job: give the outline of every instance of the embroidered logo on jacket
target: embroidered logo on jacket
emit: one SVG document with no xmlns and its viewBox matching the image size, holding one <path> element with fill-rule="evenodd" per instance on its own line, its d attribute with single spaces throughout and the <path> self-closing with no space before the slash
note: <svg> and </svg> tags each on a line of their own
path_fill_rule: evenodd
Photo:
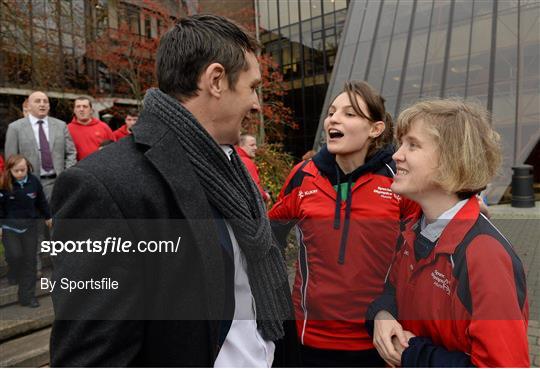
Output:
<svg viewBox="0 0 540 369">
<path fill-rule="evenodd" d="M 36 192 L 30 192 L 32 193 L 28 193 L 27 196 L 32 199 L 35 199 L 37 196 Z"/>
<path fill-rule="evenodd" d="M 435 269 L 431 274 L 432 277 L 434 281 L 434 285 L 439 288 L 446 292 L 447 295 L 450 295 L 450 292 L 449 281 L 444 274 Z"/>
<path fill-rule="evenodd" d="M 381 198 L 386 199 L 392 199 L 393 195 L 392 189 L 378 186 L 377 189 L 374 189 L 373 192 L 379 195 L 380 195 Z"/>
<path fill-rule="evenodd" d="M 306 196 L 314 194 L 318 192 L 317 188 L 312 190 L 306 191 L 299 191 L 298 193 L 298 197 L 301 199 Z"/>
</svg>

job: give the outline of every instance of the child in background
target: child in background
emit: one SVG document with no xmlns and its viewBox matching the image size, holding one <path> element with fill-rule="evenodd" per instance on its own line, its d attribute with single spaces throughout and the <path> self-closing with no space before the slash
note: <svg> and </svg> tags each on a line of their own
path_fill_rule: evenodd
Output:
<svg viewBox="0 0 540 369">
<path fill-rule="evenodd" d="M 2 239 L 5 249 L 5 253 L 19 285 L 18 293 L 19 303 L 23 306 L 35 308 L 40 307 L 35 295 L 37 239 L 37 219 L 45 217 L 47 226 L 50 228 L 52 224 L 51 215 L 41 184 L 38 178 L 31 174 L 32 166 L 23 155 L 13 155 L 8 158 L 2 176 L 0 186 L 0 221 L 2 232 Z"/>
</svg>

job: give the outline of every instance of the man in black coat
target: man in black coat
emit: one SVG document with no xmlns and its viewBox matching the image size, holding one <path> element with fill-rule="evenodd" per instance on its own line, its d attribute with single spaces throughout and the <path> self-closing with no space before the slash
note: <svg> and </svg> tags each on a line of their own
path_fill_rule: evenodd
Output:
<svg viewBox="0 0 540 369">
<path fill-rule="evenodd" d="M 54 221 L 52 251 L 54 267 L 52 296 L 56 315 L 51 338 L 51 365 L 59 366 L 269 366 L 283 360 L 281 348 L 286 320 L 293 316 L 285 266 L 271 233 L 261 196 L 232 147 L 238 140 L 242 119 L 260 109 L 256 90 L 261 78 L 256 52 L 257 43 L 239 27 L 223 17 L 200 15 L 182 19 L 161 38 L 156 64 L 159 89 L 151 89 L 146 94 L 142 111 L 131 135 L 90 156 L 58 178 L 52 198 Z"/>
</svg>

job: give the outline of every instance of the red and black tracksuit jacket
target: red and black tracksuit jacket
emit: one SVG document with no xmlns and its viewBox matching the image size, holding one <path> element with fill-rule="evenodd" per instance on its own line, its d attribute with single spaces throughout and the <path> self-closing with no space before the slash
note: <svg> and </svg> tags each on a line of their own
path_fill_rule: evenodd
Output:
<svg viewBox="0 0 540 369">
<path fill-rule="evenodd" d="M 347 175 L 342 172 L 335 161 L 335 157 L 324 146 L 312 161 L 301 162 L 292 171 L 278 197 L 278 201 L 269 212 L 275 234 L 282 244 L 286 245 L 286 237 L 290 229 L 296 225 L 300 245 L 293 294 L 298 333 L 302 344 L 319 349 L 356 351 L 373 349 L 372 341 L 364 326 L 364 317 L 369 303 L 383 291 L 385 277 L 395 249 L 395 244 L 400 232 L 400 219 L 417 211 L 417 204 L 393 194 L 390 188 L 395 167 L 391 158 L 393 151 L 391 147 L 383 149 L 367 160 L 364 165 Z"/>
<path fill-rule="evenodd" d="M 389 275 L 384 294 L 374 301 L 368 310 L 367 319 L 371 321 L 379 310 L 387 310 L 397 317 L 404 329 L 413 332 L 417 337 L 410 340 L 409 347 L 402 354 L 402 367 L 476 366 L 481 367 L 529 367 L 527 335 L 528 308 L 525 276 L 522 264 L 508 240 L 480 213 L 477 199 L 472 197 L 445 228 L 437 242 L 432 243 L 420 234 L 419 221 L 410 221 L 403 232 Z"/>
</svg>

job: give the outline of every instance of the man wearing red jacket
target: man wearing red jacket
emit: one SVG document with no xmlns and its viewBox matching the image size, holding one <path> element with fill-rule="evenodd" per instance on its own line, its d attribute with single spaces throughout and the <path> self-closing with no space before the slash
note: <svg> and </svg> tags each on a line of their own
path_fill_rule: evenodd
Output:
<svg viewBox="0 0 540 369">
<path fill-rule="evenodd" d="M 245 134 L 240 136 L 239 146 L 236 147 L 238 153 L 240 157 L 258 188 L 265 202 L 270 199 L 270 195 L 262 188 L 257 167 L 253 160 L 255 157 L 257 148 L 256 139 L 254 136 Z"/>
<path fill-rule="evenodd" d="M 115 140 L 118 140 L 122 138 L 131 134 L 131 128 L 134 126 L 138 119 L 138 113 L 135 109 L 128 111 L 125 120 L 125 124 L 113 132 L 113 134 L 115 138 Z"/>
<path fill-rule="evenodd" d="M 105 140 L 110 140 L 115 141 L 114 134 L 107 124 L 92 116 L 93 110 L 91 102 L 87 97 L 78 97 L 74 103 L 74 117 L 67 127 L 73 139 L 77 152 L 77 160 L 81 160 L 99 149 L 101 142 Z"/>
</svg>

